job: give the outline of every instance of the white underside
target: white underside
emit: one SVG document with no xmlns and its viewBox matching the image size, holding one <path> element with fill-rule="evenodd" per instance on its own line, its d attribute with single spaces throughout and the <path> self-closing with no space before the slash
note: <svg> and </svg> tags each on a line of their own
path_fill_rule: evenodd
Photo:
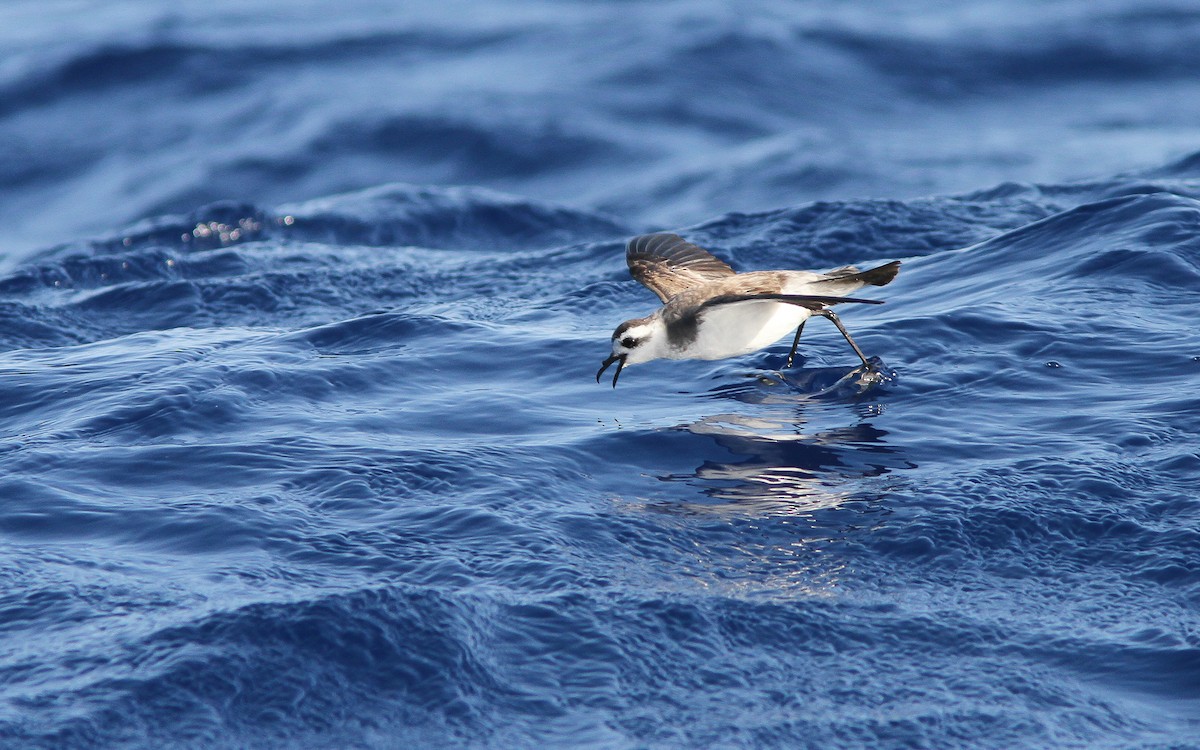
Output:
<svg viewBox="0 0 1200 750">
<path fill-rule="evenodd" d="M 809 310 L 793 305 L 771 301 L 755 301 L 724 305 L 710 311 L 705 315 L 696 339 L 685 349 L 673 351 L 669 356 L 676 359 L 721 359 L 748 353 L 770 346 L 785 336 L 794 333 L 798 326 L 811 315 Z"/>
</svg>

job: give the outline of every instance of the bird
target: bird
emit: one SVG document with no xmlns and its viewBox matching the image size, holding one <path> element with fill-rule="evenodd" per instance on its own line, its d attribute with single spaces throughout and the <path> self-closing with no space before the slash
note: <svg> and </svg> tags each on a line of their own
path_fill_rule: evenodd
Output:
<svg viewBox="0 0 1200 750">
<path fill-rule="evenodd" d="M 635 236 L 626 245 L 626 260 L 632 277 L 656 294 L 663 305 L 648 316 L 622 322 L 611 336 L 611 354 L 596 373 L 597 384 L 607 368 L 617 363 L 611 384 L 614 389 L 624 367 L 662 358 L 716 360 L 749 353 L 773 344 L 794 329 L 795 333 L 786 366 L 791 367 L 805 322 L 814 315 L 829 319 L 839 330 L 869 371 L 874 368 L 830 306 L 845 303 L 878 304 L 882 301 L 843 296 L 867 285 L 884 286 L 897 276 L 901 262 L 895 260 L 864 272 L 850 265 L 824 272 L 783 270 L 738 273 L 709 252 L 673 233 L 655 233 Z"/>
</svg>

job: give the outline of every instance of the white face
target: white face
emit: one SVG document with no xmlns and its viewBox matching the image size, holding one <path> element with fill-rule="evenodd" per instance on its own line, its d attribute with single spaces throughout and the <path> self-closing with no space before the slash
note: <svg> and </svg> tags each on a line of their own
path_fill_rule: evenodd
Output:
<svg viewBox="0 0 1200 750">
<path fill-rule="evenodd" d="M 655 353 L 654 326 L 647 324 L 642 324 L 627 327 L 618 335 L 614 333 L 612 341 L 612 354 L 623 357 L 625 365 L 641 363 L 656 358 Z"/>
<path fill-rule="evenodd" d="M 617 328 L 612 337 L 612 355 L 604 361 L 596 376 L 597 382 L 608 367 L 616 365 L 612 383 L 615 387 L 621 371 L 627 365 L 648 361 L 657 358 L 658 341 L 661 324 L 655 325 L 654 319 L 649 323 L 639 321 L 628 321 Z"/>
</svg>

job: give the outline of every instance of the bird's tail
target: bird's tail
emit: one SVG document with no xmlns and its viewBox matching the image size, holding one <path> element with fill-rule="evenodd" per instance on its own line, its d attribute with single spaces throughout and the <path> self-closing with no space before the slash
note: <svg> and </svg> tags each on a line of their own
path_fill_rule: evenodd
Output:
<svg viewBox="0 0 1200 750">
<path fill-rule="evenodd" d="M 899 271 L 900 261 L 893 261 L 866 271 L 860 271 L 853 267 L 847 267 L 826 273 L 828 281 L 847 282 L 856 282 L 869 285 L 883 286 L 891 282 L 897 275 Z"/>
</svg>

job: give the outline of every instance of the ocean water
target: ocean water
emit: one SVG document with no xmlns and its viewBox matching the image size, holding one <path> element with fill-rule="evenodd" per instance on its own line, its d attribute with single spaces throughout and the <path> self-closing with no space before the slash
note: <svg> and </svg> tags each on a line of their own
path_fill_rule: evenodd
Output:
<svg viewBox="0 0 1200 750">
<path fill-rule="evenodd" d="M 0 6 L 0 748 L 1194 748 L 1200 741 L 1200 14 L 1193 2 L 754 2 L 454 2 L 411 8 L 383 2 L 21 2 Z M 626 369 L 617 389 L 593 379 L 617 323 L 652 311 L 656 299 L 627 276 L 622 247 L 631 234 L 677 231 L 743 270 L 904 262 L 898 279 L 841 317 L 887 378 L 864 384 L 851 349 L 824 320 L 808 325 L 795 367 L 784 368 L 789 343 L 720 362 L 657 362 Z"/>
</svg>

